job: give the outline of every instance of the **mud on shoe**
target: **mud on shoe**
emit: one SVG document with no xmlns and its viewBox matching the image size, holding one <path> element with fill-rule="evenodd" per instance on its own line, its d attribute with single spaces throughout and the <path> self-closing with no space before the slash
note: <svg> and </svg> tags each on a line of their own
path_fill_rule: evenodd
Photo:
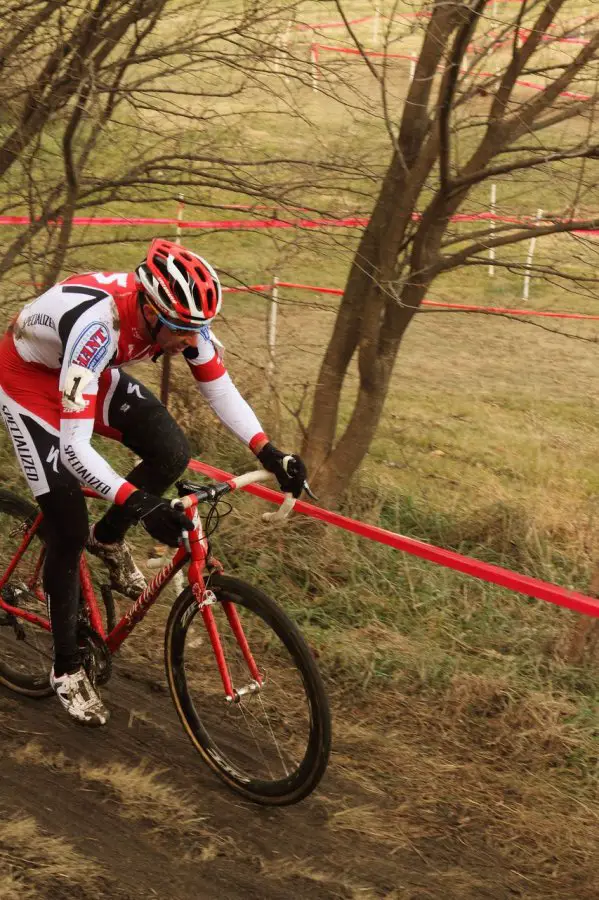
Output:
<svg viewBox="0 0 599 900">
<path fill-rule="evenodd" d="M 134 561 L 129 546 L 125 541 L 109 544 L 103 544 L 96 540 L 92 529 L 86 546 L 88 551 L 99 558 L 105 565 L 110 575 L 111 587 L 119 593 L 131 599 L 136 599 L 147 586 L 146 579 Z"/>
<path fill-rule="evenodd" d="M 62 705 L 69 715 L 79 723 L 91 727 L 96 727 L 106 724 L 110 714 L 90 681 L 84 668 L 80 667 L 75 673 L 67 673 L 59 676 L 55 676 L 53 667 L 50 674 L 50 684 Z"/>
</svg>

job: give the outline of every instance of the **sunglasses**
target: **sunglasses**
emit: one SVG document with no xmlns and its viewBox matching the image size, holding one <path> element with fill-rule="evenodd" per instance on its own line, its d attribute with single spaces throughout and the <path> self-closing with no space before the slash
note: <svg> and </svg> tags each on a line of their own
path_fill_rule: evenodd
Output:
<svg viewBox="0 0 599 900">
<path fill-rule="evenodd" d="M 154 310 L 159 321 L 163 325 L 169 330 L 174 332 L 181 331 L 189 333 L 200 333 L 202 328 L 206 325 L 196 326 L 177 325 L 167 319 L 155 309 Z"/>
</svg>

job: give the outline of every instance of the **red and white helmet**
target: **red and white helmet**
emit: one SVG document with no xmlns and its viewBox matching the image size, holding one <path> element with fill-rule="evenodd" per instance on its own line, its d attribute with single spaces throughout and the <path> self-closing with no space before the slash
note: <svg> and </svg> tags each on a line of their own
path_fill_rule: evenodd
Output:
<svg viewBox="0 0 599 900">
<path fill-rule="evenodd" d="M 135 271 L 143 287 L 150 305 L 165 319 L 175 327 L 196 330 L 214 318 L 219 312 L 222 301 L 221 287 L 217 274 L 207 261 L 198 255 L 172 242 L 158 238 L 153 240 L 149 248 L 146 259 Z"/>
</svg>

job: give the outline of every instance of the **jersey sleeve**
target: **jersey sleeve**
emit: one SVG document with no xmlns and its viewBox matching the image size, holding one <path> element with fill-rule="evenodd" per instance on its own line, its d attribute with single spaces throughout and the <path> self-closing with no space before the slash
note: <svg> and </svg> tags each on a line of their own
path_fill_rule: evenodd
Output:
<svg viewBox="0 0 599 900">
<path fill-rule="evenodd" d="M 260 422 L 250 406 L 241 395 L 232 381 L 211 339 L 210 330 L 206 327 L 201 330 L 197 345 L 186 349 L 183 354 L 189 366 L 200 391 L 222 423 L 252 450 L 264 442 L 266 437 Z"/>
<path fill-rule="evenodd" d="M 82 484 L 96 491 L 102 496 L 114 502 L 123 502 L 133 489 L 106 461 L 91 445 L 100 375 L 112 358 L 117 348 L 118 334 L 114 324 L 116 312 L 111 296 L 106 295 L 92 305 L 82 303 L 82 312 L 72 317 L 68 324 L 68 332 L 64 331 L 61 336 L 64 350 L 59 382 L 61 398 L 60 413 L 60 453 L 62 462 Z"/>
</svg>

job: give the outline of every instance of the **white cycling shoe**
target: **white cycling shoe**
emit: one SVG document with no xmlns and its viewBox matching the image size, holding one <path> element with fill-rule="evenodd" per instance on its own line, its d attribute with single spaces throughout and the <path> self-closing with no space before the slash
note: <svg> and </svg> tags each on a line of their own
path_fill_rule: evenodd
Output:
<svg viewBox="0 0 599 900">
<path fill-rule="evenodd" d="M 135 601 L 147 586 L 147 581 L 133 559 L 130 547 L 124 540 L 111 544 L 104 544 L 96 540 L 93 527 L 86 545 L 88 551 L 102 560 L 110 575 L 111 587 L 119 593 Z"/>
<path fill-rule="evenodd" d="M 50 674 L 50 684 L 62 705 L 71 717 L 81 724 L 94 727 L 106 724 L 110 715 L 97 692 L 90 681 L 84 668 L 80 667 L 76 672 L 55 676 L 53 667 Z"/>
</svg>

